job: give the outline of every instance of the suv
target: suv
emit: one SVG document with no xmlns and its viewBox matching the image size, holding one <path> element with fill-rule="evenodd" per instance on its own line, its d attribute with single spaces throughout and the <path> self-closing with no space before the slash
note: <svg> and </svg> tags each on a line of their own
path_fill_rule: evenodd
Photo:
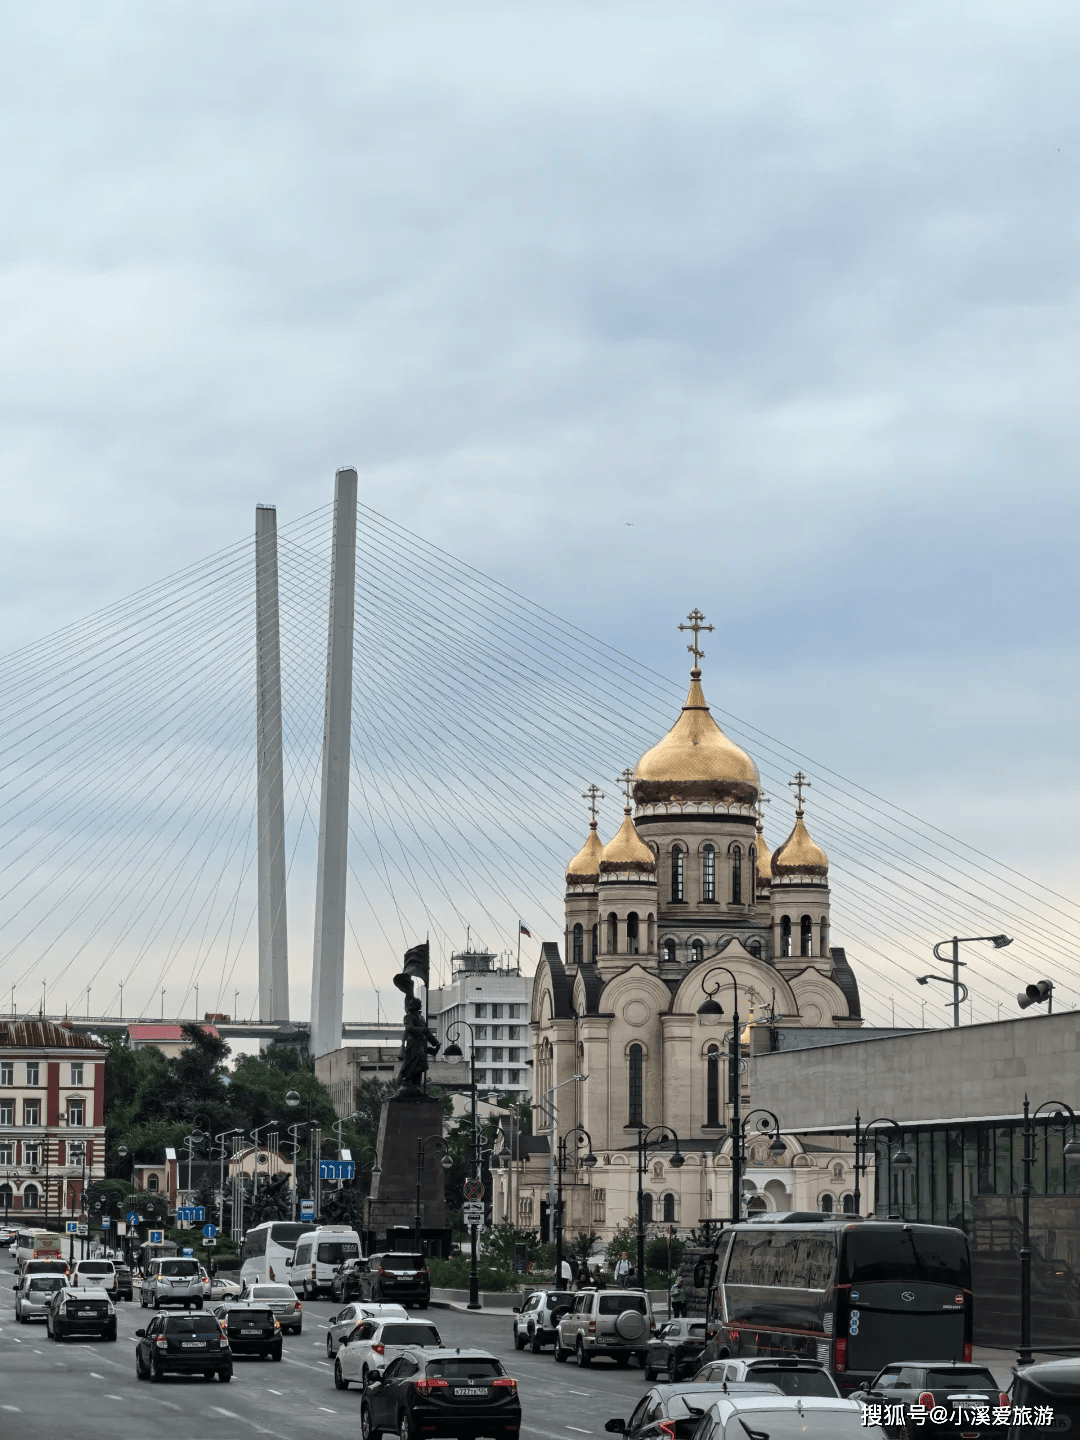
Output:
<svg viewBox="0 0 1080 1440">
<path fill-rule="evenodd" d="M 555 1360 L 564 1363 L 573 1353 L 579 1366 L 587 1367 L 597 1355 L 612 1357 L 620 1367 L 628 1366 L 631 1356 L 636 1356 L 643 1367 L 647 1362 L 647 1346 L 655 1328 L 650 1299 L 642 1291 L 611 1290 L 584 1290 L 575 1294 L 573 1308 L 558 1320 L 555 1344 Z"/>
<path fill-rule="evenodd" d="M 149 1261 L 140 1288 L 141 1307 L 145 1308 L 149 1305 L 156 1310 L 167 1304 L 178 1304 L 187 1309 L 192 1305 L 201 1311 L 203 1304 L 203 1284 L 198 1260 L 185 1257 L 165 1257 Z"/>
<path fill-rule="evenodd" d="M 1051 1432 L 1066 1430 L 1080 1422 L 1080 1366 L 1075 1358 L 1064 1358 L 1017 1366 L 1011 1391 L 1013 1407 L 1024 1407 L 1027 1412 L 1018 1418 L 1014 1408 L 1012 1422 L 1007 1431 L 1002 1431 L 1002 1440 L 1025 1440 Z M 1045 1419 L 1048 1410 L 1053 1412 L 1051 1421 L 1047 1426 Z M 1036 1413 L 1037 1409 L 1042 1411 L 1041 1417 Z"/>
<path fill-rule="evenodd" d="M 359 1287 L 359 1298 L 376 1301 L 396 1301 L 407 1306 L 413 1302 L 421 1309 L 427 1309 L 430 1298 L 430 1277 L 425 1258 L 414 1252 L 389 1252 L 372 1256 L 358 1273 Z"/>
<path fill-rule="evenodd" d="M 575 1301 L 575 1295 L 567 1292 L 537 1290 L 530 1294 L 520 1309 L 515 1308 L 515 1315 L 513 1323 L 513 1336 L 515 1348 L 519 1350 L 529 1347 L 534 1354 L 540 1353 L 545 1346 L 557 1343 L 557 1326 L 561 1317 L 569 1312 Z"/>
<path fill-rule="evenodd" d="M 137 1380 L 160 1381 L 167 1371 L 189 1374 L 217 1375 L 219 1381 L 228 1382 L 232 1377 L 232 1354 L 228 1339 L 213 1315 L 159 1315 L 153 1317 L 146 1329 L 136 1329 L 135 1367 Z"/>
<path fill-rule="evenodd" d="M 74 1262 L 69 1278 L 69 1285 L 79 1288 L 90 1288 L 97 1287 L 114 1295 L 117 1287 L 116 1267 L 111 1260 L 99 1259 L 87 1259 Z"/>
<path fill-rule="evenodd" d="M 374 1440 L 382 1434 L 396 1432 L 399 1437 L 414 1437 L 432 1433 L 462 1440 L 473 1440 L 477 1436 L 493 1436 L 500 1440 L 518 1440 L 521 1423 L 521 1407 L 515 1379 L 507 1375 L 501 1361 L 488 1351 L 466 1348 L 442 1352 L 410 1347 L 372 1378 L 361 1403 L 361 1430 L 364 1440 Z"/>
<path fill-rule="evenodd" d="M 93 1335 L 113 1342 L 117 1337 L 117 1320 L 115 1310 L 107 1294 L 99 1287 L 69 1287 L 55 1292 L 46 1311 L 46 1327 L 49 1338 L 59 1341 L 72 1336 Z"/>
<path fill-rule="evenodd" d="M 116 1278 L 116 1286 L 115 1299 L 129 1302 L 133 1301 L 133 1276 L 131 1268 L 125 1263 L 121 1261 L 114 1262 Z"/>
<path fill-rule="evenodd" d="M 374 1319 L 363 1322 L 342 1338 L 335 1357 L 334 1378 L 337 1389 L 347 1389 L 352 1382 L 366 1389 L 376 1371 L 382 1371 L 406 1349 L 440 1347 L 443 1343 L 437 1328 L 429 1322 Z"/>
<path fill-rule="evenodd" d="M 66 1288 L 66 1278 L 61 1275 L 39 1274 L 21 1277 L 13 1287 L 15 1292 L 14 1315 L 16 1322 L 25 1323 L 32 1318 L 46 1318 L 47 1311 L 55 1293 Z"/>
</svg>

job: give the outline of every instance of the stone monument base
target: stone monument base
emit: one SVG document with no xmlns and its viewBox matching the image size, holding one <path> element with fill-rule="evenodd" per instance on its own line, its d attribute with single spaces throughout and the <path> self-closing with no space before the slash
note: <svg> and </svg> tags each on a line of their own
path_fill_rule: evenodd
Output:
<svg viewBox="0 0 1080 1440">
<path fill-rule="evenodd" d="M 383 1103 L 377 1142 L 377 1153 L 381 1174 L 373 1177 L 371 1193 L 370 1230 L 378 1234 L 396 1226 L 414 1227 L 415 1222 L 418 1142 L 443 1133 L 444 1112 L 440 1100 L 418 1091 L 414 1094 L 396 1094 Z M 441 1162 L 443 1152 L 440 1146 L 430 1143 L 425 1150 L 421 1189 L 421 1224 L 423 1232 L 442 1231 L 445 1227 L 444 1172 Z"/>
</svg>

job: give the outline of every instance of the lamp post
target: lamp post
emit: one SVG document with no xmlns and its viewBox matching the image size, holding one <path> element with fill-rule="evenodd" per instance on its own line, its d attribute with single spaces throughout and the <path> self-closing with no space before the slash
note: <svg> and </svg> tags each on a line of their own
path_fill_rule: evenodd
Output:
<svg viewBox="0 0 1080 1440">
<path fill-rule="evenodd" d="M 591 1170 L 597 1163 L 597 1157 L 593 1152 L 591 1137 L 583 1126 L 577 1125 L 560 1137 L 558 1143 L 557 1192 L 555 1223 L 556 1255 L 556 1289 L 563 1290 L 565 1286 L 562 1274 L 564 1223 L 563 1200 L 563 1173 L 566 1165 L 568 1144 L 571 1139 L 575 1139 L 575 1149 L 579 1149 L 583 1144 L 588 1146 L 587 1152 L 577 1163 L 583 1164 Z"/>
<path fill-rule="evenodd" d="M 723 1016 L 723 1009 L 715 998 L 720 988 L 719 980 L 710 990 L 708 983 L 714 973 L 723 972 L 730 977 L 734 990 L 731 1038 L 729 1052 L 729 1103 L 731 1107 L 732 1132 L 736 1139 L 733 1145 L 732 1168 L 731 1217 L 733 1224 L 741 1220 L 742 1159 L 741 1150 L 742 1121 L 741 1116 L 740 1050 L 737 976 L 727 967 L 717 966 L 702 978 L 702 989 L 707 998 L 698 1008 L 698 1015 Z"/>
<path fill-rule="evenodd" d="M 422 1227 L 422 1181 L 425 1165 L 425 1156 L 428 1145 L 435 1145 L 446 1149 L 441 1135 L 434 1135 L 426 1138 L 417 1137 L 417 1165 L 414 1225 L 416 1249 L 419 1256 L 423 1256 L 421 1231 Z M 449 1154 L 444 1154 L 441 1162 L 444 1169 L 449 1169 L 453 1163 Z"/>
<path fill-rule="evenodd" d="M 214 1145 L 219 1146 L 218 1156 L 220 1161 L 219 1184 L 218 1230 L 224 1235 L 225 1179 L 225 1162 L 227 1153 L 224 1141 L 230 1137 L 243 1133 L 241 1127 L 233 1127 L 213 1137 Z M 211 1161 L 214 1156 L 211 1151 Z"/>
<path fill-rule="evenodd" d="M 1031 1327 L 1031 1265 L 1030 1220 L 1031 1173 L 1036 1136 L 1035 1121 L 1041 1110 L 1055 1107 L 1048 1120 L 1060 1121 L 1064 1133 L 1066 1113 L 1072 1123 L 1072 1139 L 1063 1147 L 1063 1159 L 1068 1166 L 1080 1162 L 1080 1143 L 1076 1138 L 1076 1114 L 1066 1102 L 1055 1100 L 1043 1102 L 1032 1111 L 1026 1094 L 1023 1106 L 1023 1164 L 1022 1209 L 1021 1285 L 1021 1341 L 1018 1353 L 1018 1364 L 1030 1364 L 1032 1360 Z"/>
<path fill-rule="evenodd" d="M 645 1160 L 649 1146 L 662 1144 L 670 1138 L 674 1148 L 669 1161 L 676 1168 L 680 1168 L 685 1162 L 677 1134 L 673 1127 L 662 1125 L 655 1125 L 646 1130 L 638 1125 L 637 1168 L 637 1273 L 639 1286 L 645 1290 L 643 1184 Z"/>
<path fill-rule="evenodd" d="M 990 942 L 997 949 L 1004 948 L 1013 943 L 1012 938 L 1002 934 L 994 936 L 974 937 L 952 937 L 951 941 L 938 942 L 933 948 L 934 957 L 941 963 L 951 963 L 952 973 L 951 978 L 934 974 L 918 977 L 916 982 L 923 986 L 933 979 L 948 984 L 952 987 L 953 1028 L 958 1028 L 960 1024 L 960 1005 L 968 996 L 968 987 L 959 980 L 959 968 L 967 964 L 959 960 L 959 946 L 964 943 Z M 941 947 L 946 945 L 951 946 L 951 958 L 940 953 Z"/>
<path fill-rule="evenodd" d="M 357 1166 L 361 1165 L 366 1156 L 370 1155 L 374 1162 L 369 1173 L 369 1189 L 367 1197 L 367 1221 L 364 1244 L 368 1249 L 372 1248 L 373 1242 L 371 1236 L 371 1181 L 382 1175 L 382 1169 L 378 1162 L 378 1155 L 375 1146 L 365 1146 L 357 1153 Z M 359 1213 L 360 1208 L 358 1191 L 357 1193 L 357 1230 L 361 1228 L 359 1222 L 360 1218 Z M 294 1219 L 295 1217 L 295 1202 L 294 1204 Z"/>
<path fill-rule="evenodd" d="M 470 1037 L 470 1080 L 472 1141 L 470 1163 L 474 1179 L 480 1180 L 480 1166 L 477 1103 L 475 1040 L 473 1027 L 469 1021 L 456 1020 L 447 1027 L 447 1038 L 450 1042 L 443 1053 L 446 1060 L 457 1062 L 463 1059 L 463 1053 L 456 1039 L 462 1026 L 468 1029 Z M 469 1309 L 480 1309 L 477 1268 L 478 1226 L 472 1225 L 470 1229 L 471 1244 Z"/>
<path fill-rule="evenodd" d="M 759 1132 L 773 1135 L 769 1150 L 774 1157 L 785 1154 L 786 1147 L 782 1139 L 780 1123 L 775 1113 L 764 1107 L 757 1107 L 743 1116 L 733 1115 L 730 1133 L 732 1140 L 732 1168 L 733 1182 L 731 1223 L 739 1223 L 742 1219 L 742 1180 L 746 1166 L 746 1129 L 753 1115 L 765 1117 L 758 1122 Z M 716 1133 L 717 1137 L 716 1153 L 718 1154 L 729 1133 L 727 1127 L 721 1126 Z M 738 1189 L 734 1188 L 736 1174 L 738 1178 Z"/>
<path fill-rule="evenodd" d="M 861 1179 L 866 1173 L 866 1153 L 874 1132 L 874 1126 L 890 1126 L 898 1137 L 901 1133 L 899 1123 L 888 1117 L 878 1117 L 863 1125 L 858 1110 L 855 1119 L 854 1154 L 855 1183 L 853 1197 L 853 1213 L 858 1217 L 861 1213 Z M 897 1148 L 890 1156 L 890 1165 L 900 1170 L 902 1174 L 912 1167 L 913 1161 L 909 1153 L 901 1148 Z"/>
</svg>

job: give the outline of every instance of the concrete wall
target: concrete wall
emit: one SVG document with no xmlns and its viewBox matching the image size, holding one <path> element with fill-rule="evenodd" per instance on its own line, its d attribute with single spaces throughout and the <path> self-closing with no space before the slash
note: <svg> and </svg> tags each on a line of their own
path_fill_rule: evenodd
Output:
<svg viewBox="0 0 1080 1440">
<path fill-rule="evenodd" d="M 1046 1100 L 1061 1099 L 1080 1111 L 1080 1012 L 1066 1012 L 935 1031 L 919 1030 L 896 1036 L 750 1057 L 750 1103 L 774 1109 L 786 1132 L 832 1124 L 851 1124 L 858 1109 L 864 1120 L 884 1115 L 906 1122 L 1019 1114 L 1026 1092 L 1035 1106 Z"/>
</svg>

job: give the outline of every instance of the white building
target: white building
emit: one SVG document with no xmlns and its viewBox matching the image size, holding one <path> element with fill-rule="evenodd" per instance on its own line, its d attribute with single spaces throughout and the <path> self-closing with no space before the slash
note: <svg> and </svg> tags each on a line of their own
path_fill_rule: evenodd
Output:
<svg viewBox="0 0 1080 1440">
<path fill-rule="evenodd" d="M 530 1059 L 530 1029 L 533 982 L 515 965 L 499 966 L 494 953 L 469 949 L 453 956 L 451 984 L 430 991 L 428 999 L 429 1022 L 446 1050 L 449 1039 L 455 1039 L 465 1055 L 464 1069 L 468 1067 L 470 1040 L 475 1046 L 477 1088 L 504 1094 L 518 1092 L 522 1100 L 527 1099 L 531 1090 Z"/>
</svg>

